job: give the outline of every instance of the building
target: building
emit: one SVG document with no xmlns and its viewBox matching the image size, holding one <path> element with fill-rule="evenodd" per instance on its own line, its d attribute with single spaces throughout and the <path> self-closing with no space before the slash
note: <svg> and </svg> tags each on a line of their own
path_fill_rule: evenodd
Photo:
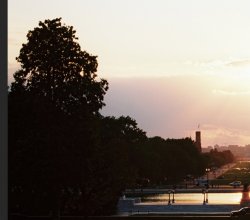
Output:
<svg viewBox="0 0 250 220">
<path fill-rule="evenodd" d="M 200 131 L 196 131 L 195 140 L 195 144 L 198 150 L 201 152 L 201 132 Z"/>
</svg>

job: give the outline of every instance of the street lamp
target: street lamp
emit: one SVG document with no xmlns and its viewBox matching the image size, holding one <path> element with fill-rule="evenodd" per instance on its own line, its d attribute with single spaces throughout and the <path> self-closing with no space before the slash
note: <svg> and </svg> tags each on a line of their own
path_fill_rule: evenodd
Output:
<svg viewBox="0 0 250 220">
<path fill-rule="evenodd" d="M 206 168 L 205 170 L 207 175 L 207 189 L 209 186 L 209 175 L 208 175 L 210 171 L 210 168 Z"/>
<path fill-rule="evenodd" d="M 206 203 L 205 196 L 205 189 L 202 189 L 202 193 L 204 197 L 203 198 L 203 205 L 207 204 Z"/>
<path fill-rule="evenodd" d="M 206 203 L 208 203 L 208 189 L 204 192 L 206 192 Z"/>
<path fill-rule="evenodd" d="M 175 197 L 174 199 L 175 190 L 169 190 L 168 193 L 169 194 L 168 205 L 171 205 L 171 200 L 170 196 L 171 198 L 171 192 L 173 197 L 172 198 L 172 203 L 175 203 Z"/>
<path fill-rule="evenodd" d="M 171 190 L 168 191 L 169 196 L 168 205 L 171 205 L 170 194 L 171 196 Z"/>
<path fill-rule="evenodd" d="M 175 197 L 174 199 L 175 190 L 172 190 L 173 196 L 172 203 L 175 203 Z"/>
</svg>

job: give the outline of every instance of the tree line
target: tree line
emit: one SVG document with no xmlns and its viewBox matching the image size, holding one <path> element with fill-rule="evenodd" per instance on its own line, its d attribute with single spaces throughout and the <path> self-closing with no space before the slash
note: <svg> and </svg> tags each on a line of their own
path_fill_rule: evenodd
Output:
<svg viewBox="0 0 250 220">
<path fill-rule="evenodd" d="M 114 117 L 105 117 L 99 113 L 104 104 L 104 98 L 109 86 L 107 80 L 97 78 L 98 58 L 81 49 L 73 27 L 62 24 L 61 17 L 50 20 L 45 20 L 27 34 L 27 43 L 23 44 L 17 60 L 21 65 L 21 69 L 14 73 L 14 81 L 10 87 L 8 98 L 9 106 L 8 124 L 9 140 L 9 213 L 20 213 L 30 215 L 45 215 L 49 214 L 55 218 L 59 215 L 107 215 L 115 213 L 118 200 L 125 188 L 143 186 L 148 180 L 152 184 L 162 184 L 168 182 L 177 182 L 187 175 L 191 174 L 195 176 L 201 175 L 211 161 L 225 163 L 229 162 L 234 159 L 227 157 L 223 162 L 220 160 L 221 156 L 213 153 L 204 156 L 196 148 L 193 140 L 189 138 L 177 139 L 164 139 L 160 137 L 149 138 L 144 131 L 137 126 L 137 121 L 128 116 Z"/>
</svg>

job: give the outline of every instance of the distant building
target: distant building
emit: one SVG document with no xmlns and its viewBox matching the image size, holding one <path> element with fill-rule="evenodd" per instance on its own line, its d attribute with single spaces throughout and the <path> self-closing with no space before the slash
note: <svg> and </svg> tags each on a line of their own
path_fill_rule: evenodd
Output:
<svg viewBox="0 0 250 220">
<path fill-rule="evenodd" d="M 214 149 L 215 149 L 220 152 L 228 150 L 228 146 L 223 146 L 215 145 Z"/>
<path fill-rule="evenodd" d="M 209 146 L 204 148 L 203 146 L 202 151 L 204 153 L 208 153 L 215 148 L 211 147 L 213 146 Z"/>
<path fill-rule="evenodd" d="M 217 144 L 211 149 L 215 149 L 219 152 L 226 151 L 226 150 L 230 150 L 233 155 L 235 156 L 236 160 L 250 160 L 250 145 L 241 146 L 237 145 L 220 146 Z M 201 149 L 203 153 L 210 152 L 211 148 L 211 146 L 209 146 Z"/>
<path fill-rule="evenodd" d="M 201 132 L 200 131 L 196 131 L 195 142 L 195 144 L 198 150 L 201 152 Z"/>
</svg>

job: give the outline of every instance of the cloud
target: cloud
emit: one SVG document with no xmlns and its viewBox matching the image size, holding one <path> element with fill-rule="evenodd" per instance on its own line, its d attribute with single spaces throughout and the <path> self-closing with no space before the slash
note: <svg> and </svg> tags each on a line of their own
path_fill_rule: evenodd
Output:
<svg viewBox="0 0 250 220">
<path fill-rule="evenodd" d="M 246 59 L 244 60 L 240 60 L 232 61 L 227 63 L 226 66 L 235 67 L 241 67 L 250 66 L 250 59 Z"/>
<path fill-rule="evenodd" d="M 187 60 L 182 63 L 185 65 L 189 65 L 198 67 L 211 68 L 216 68 L 233 67 L 243 67 L 250 66 L 250 59 L 243 59 L 227 60 L 217 59 L 215 60 L 199 61 Z"/>
<path fill-rule="evenodd" d="M 202 124 L 201 132 L 203 141 L 203 145 L 201 146 L 205 147 L 209 144 L 207 143 L 212 143 L 220 145 L 225 145 L 225 146 L 234 144 L 244 146 L 249 143 L 250 130 L 248 129 L 235 128 L 231 127 L 227 127 L 222 125 L 214 124 L 204 124 L 203 126 Z"/>
<path fill-rule="evenodd" d="M 215 89 L 211 92 L 214 94 L 224 95 L 231 96 L 243 96 L 250 95 L 250 91 L 233 91 L 219 90 Z"/>
<path fill-rule="evenodd" d="M 183 63 L 183 64 L 188 65 L 196 66 L 196 67 L 200 66 L 201 67 L 219 67 L 224 66 L 229 62 L 227 61 L 222 60 L 216 59 L 218 60 L 212 60 L 198 61 L 200 60 L 194 61 L 188 60 Z"/>
</svg>

